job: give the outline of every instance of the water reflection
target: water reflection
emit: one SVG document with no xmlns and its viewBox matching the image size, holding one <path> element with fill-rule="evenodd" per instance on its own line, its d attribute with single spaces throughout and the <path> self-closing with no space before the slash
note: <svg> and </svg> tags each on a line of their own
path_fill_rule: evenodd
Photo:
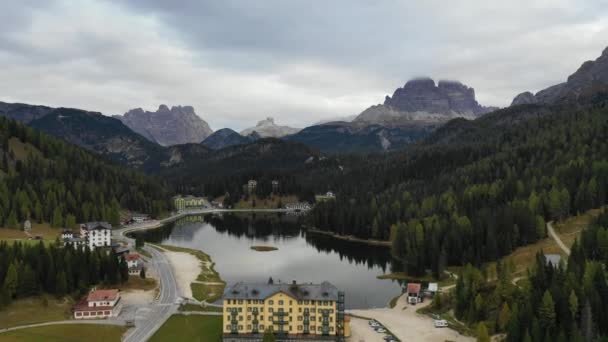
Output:
<svg viewBox="0 0 608 342">
<path fill-rule="evenodd" d="M 210 214 L 202 216 L 188 216 L 158 229 L 135 233 L 143 235 L 146 241 L 199 249 L 211 255 L 222 278 L 229 282 L 242 281 L 265 282 L 269 277 L 287 282 L 294 280 L 305 282 L 319 282 L 328 280 L 347 292 L 347 308 L 372 307 L 383 306 L 400 291 L 400 285 L 394 281 L 377 279 L 377 276 L 391 271 L 394 266 L 388 248 L 357 243 L 336 239 L 323 235 L 308 233 L 301 229 L 301 217 L 268 213 L 251 214 Z M 265 244 L 279 247 L 278 251 L 264 253 L 252 251 L 251 246 Z"/>
</svg>

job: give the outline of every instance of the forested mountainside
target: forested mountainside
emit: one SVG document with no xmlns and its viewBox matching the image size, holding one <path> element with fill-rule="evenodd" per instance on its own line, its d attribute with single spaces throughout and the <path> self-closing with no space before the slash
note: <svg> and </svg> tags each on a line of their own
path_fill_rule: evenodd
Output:
<svg viewBox="0 0 608 342">
<path fill-rule="evenodd" d="M 162 182 L 139 173 L 110 163 L 83 149 L 49 136 L 39 131 L 6 118 L 0 118 L 0 137 L 1 147 L 0 170 L 0 226 L 16 227 L 26 219 L 49 222 L 57 227 L 90 220 L 105 220 L 118 224 L 119 209 L 124 208 L 149 213 L 155 216 L 168 209 L 168 194 Z"/>
<path fill-rule="evenodd" d="M 571 254 L 567 260 L 557 265 L 548 262 L 543 254 L 538 254 L 526 280 L 516 283 L 508 263 L 498 263 L 496 276 L 489 277 L 468 264 L 462 271 L 453 292 L 436 296 L 431 307 L 433 312 L 443 312 L 453 309 L 456 318 L 473 326 L 482 327 L 486 335 L 505 333 L 507 342 L 557 341 L 562 342 L 605 341 L 608 335 L 608 286 L 605 266 L 608 261 L 608 212 L 604 212 L 583 231 L 579 240 L 575 242 L 571 249 Z"/>
<path fill-rule="evenodd" d="M 250 179 L 257 179 L 261 196 L 270 194 L 272 180 L 278 180 L 282 183 L 281 191 L 285 193 L 302 193 L 302 181 L 299 177 L 304 174 L 309 174 L 320 164 L 319 152 L 298 143 L 289 142 L 273 138 L 265 138 L 246 145 L 231 146 L 220 150 L 203 153 L 197 158 L 193 157 L 190 153 L 186 154 L 187 163 L 178 163 L 162 170 L 160 174 L 173 184 L 178 192 L 201 194 L 212 197 L 223 195 L 228 192 L 234 199 L 244 193 L 242 187 Z M 182 153 L 186 145 L 177 146 L 173 154 Z M 308 198 L 313 197 L 310 191 Z M 197 146 L 205 148 L 202 144 Z"/>
<path fill-rule="evenodd" d="M 338 200 L 318 204 L 311 215 L 313 225 L 321 229 L 368 238 L 389 239 L 393 240 L 393 253 L 411 273 L 421 273 L 430 267 L 439 275 L 446 264 L 479 264 L 509 253 L 516 247 L 534 242 L 545 234 L 545 220 L 556 219 L 606 203 L 606 187 L 608 183 L 608 92 L 600 88 L 585 99 L 578 97 L 577 102 L 541 107 L 519 106 L 496 112 L 494 118 L 462 124 L 452 123 L 429 138 L 432 143 L 421 144 L 403 153 L 391 154 L 381 158 L 361 159 L 358 166 L 343 174 L 343 185 L 337 184 Z M 510 117 L 511 126 L 497 124 L 504 119 L 502 114 Z"/>
</svg>

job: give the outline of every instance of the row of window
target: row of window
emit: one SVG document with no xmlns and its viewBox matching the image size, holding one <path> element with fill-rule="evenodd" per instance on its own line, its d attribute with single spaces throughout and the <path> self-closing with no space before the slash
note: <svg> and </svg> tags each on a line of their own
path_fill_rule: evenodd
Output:
<svg viewBox="0 0 608 342">
<path fill-rule="evenodd" d="M 323 331 L 323 327 L 321 326 L 310 326 L 308 330 L 309 331 L 319 331 L 319 332 Z M 275 329 L 273 326 L 269 326 L 270 331 L 280 331 L 280 328 L 277 326 Z M 237 331 L 242 331 L 244 330 L 244 326 L 239 324 L 236 328 Z M 233 331 L 234 326 L 230 325 L 226 325 L 226 330 Z M 264 325 L 259 325 L 258 331 L 264 331 Z M 303 331 L 305 327 L 301 326 L 297 326 L 297 330 L 299 331 Z M 252 329 L 252 325 L 247 325 L 247 331 L 251 331 Z M 334 331 L 334 327 L 329 327 L 328 331 L 332 332 Z M 290 325 L 288 331 L 293 331 L 292 327 Z"/>
<path fill-rule="evenodd" d="M 316 321 L 316 316 L 311 316 L 310 315 L 309 320 L 313 322 Z M 237 319 L 239 320 L 237 321 L 243 321 L 244 317 L 240 314 Z M 231 315 L 229 315 L 225 317 L 227 321 L 231 321 L 232 319 Z M 273 316 L 268 316 L 268 320 L 271 322 L 275 320 Z M 305 317 L 301 316 L 298 316 L 297 319 L 299 321 L 303 321 Z M 251 315 L 247 315 L 247 321 L 251 321 L 253 319 Z M 259 322 L 260 321 L 264 321 L 264 316 L 262 315 L 258 317 Z M 333 322 L 333 317 L 328 317 L 329 321 L 329 322 Z M 292 317 L 288 317 L 288 321 L 290 322 L 292 321 Z M 285 319 L 280 319 L 280 318 L 276 320 L 279 321 L 285 321 Z M 319 317 L 319 321 L 322 321 L 323 317 Z"/>
<path fill-rule="evenodd" d="M 315 305 L 330 306 L 335 302 L 331 301 L 301 300 L 297 301 L 298 305 Z M 233 299 L 227 299 L 227 304 L 244 304 L 244 300 L 240 299 L 239 300 Z M 248 299 L 246 304 L 263 304 L 266 302 L 263 300 L 254 300 Z M 278 305 L 285 305 L 285 300 L 278 300 Z M 268 300 L 268 305 L 274 305 L 274 300 Z M 293 300 L 289 300 L 289 305 L 293 305 Z"/>
</svg>

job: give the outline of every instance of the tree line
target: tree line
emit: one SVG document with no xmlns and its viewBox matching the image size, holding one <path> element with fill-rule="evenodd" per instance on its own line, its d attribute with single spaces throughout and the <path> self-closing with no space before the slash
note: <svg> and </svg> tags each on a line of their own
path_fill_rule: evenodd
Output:
<svg viewBox="0 0 608 342">
<path fill-rule="evenodd" d="M 128 280 L 129 276 L 127 264 L 124 257 L 118 258 L 114 251 L 108 252 L 101 249 L 90 250 L 89 248 L 74 248 L 70 245 L 63 247 L 59 247 L 53 244 L 47 245 L 41 241 L 37 244 L 15 242 L 10 244 L 2 240 L 0 244 L 0 308 L 9 305 L 14 299 L 35 296 L 45 293 L 61 297 L 67 295 L 81 295 L 87 293 L 91 286 L 100 284 L 115 285 Z"/>
</svg>

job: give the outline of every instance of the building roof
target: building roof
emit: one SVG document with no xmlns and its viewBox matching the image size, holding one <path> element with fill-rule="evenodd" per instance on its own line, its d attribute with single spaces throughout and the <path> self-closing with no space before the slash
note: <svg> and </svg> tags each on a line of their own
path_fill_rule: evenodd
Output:
<svg viewBox="0 0 608 342">
<path fill-rule="evenodd" d="M 110 289 L 106 290 L 99 290 L 91 291 L 87 297 L 87 301 L 89 302 L 94 301 L 111 301 L 115 300 L 119 297 L 119 293 L 117 289 Z"/>
<path fill-rule="evenodd" d="M 125 256 L 125 258 L 128 262 L 129 261 L 139 260 L 140 259 L 140 255 L 136 253 L 130 253 Z"/>
<path fill-rule="evenodd" d="M 131 217 L 147 217 L 150 215 L 143 213 L 139 213 L 135 212 L 131 214 Z"/>
<path fill-rule="evenodd" d="M 561 260 L 561 255 L 557 254 L 546 254 L 545 257 L 546 263 L 554 267 L 559 267 Z"/>
<path fill-rule="evenodd" d="M 127 246 L 117 245 L 119 246 L 113 246 L 114 251 L 116 254 L 120 254 L 129 253 L 130 251 L 129 247 Z"/>
<path fill-rule="evenodd" d="M 408 283 L 407 288 L 407 293 L 420 293 L 421 288 L 421 284 L 419 283 Z"/>
<path fill-rule="evenodd" d="M 112 225 L 110 223 L 106 222 L 87 222 L 82 225 L 83 228 L 88 231 L 95 230 L 103 230 L 107 229 L 110 230 L 112 229 Z"/>
<path fill-rule="evenodd" d="M 62 234 L 72 234 L 73 236 L 74 232 L 72 230 L 68 229 L 63 229 Z"/>
<path fill-rule="evenodd" d="M 315 300 L 338 301 L 338 289 L 333 285 L 327 281 L 320 284 L 288 284 L 284 283 L 274 284 L 252 283 L 246 283 L 240 282 L 227 287 L 224 292 L 223 299 L 265 299 L 277 293 L 282 292 L 297 300 Z"/>
<path fill-rule="evenodd" d="M 428 290 L 432 292 L 437 292 L 438 290 L 438 283 L 429 283 L 428 286 Z"/>
</svg>

